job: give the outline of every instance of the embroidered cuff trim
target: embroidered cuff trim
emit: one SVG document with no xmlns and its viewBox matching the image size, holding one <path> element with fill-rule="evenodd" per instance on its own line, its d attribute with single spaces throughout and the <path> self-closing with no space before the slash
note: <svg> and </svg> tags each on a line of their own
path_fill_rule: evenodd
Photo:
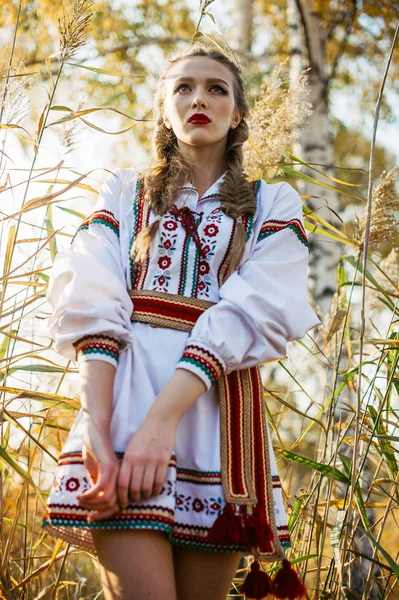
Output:
<svg viewBox="0 0 399 600">
<path fill-rule="evenodd" d="M 296 235 L 301 242 L 309 249 L 309 244 L 306 232 L 300 220 L 298 219 L 293 219 L 289 221 L 275 220 L 269 220 L 264 222 L 261 228 L 257 242 L 285 228 L 291 229 Z"/>
<path fill-rule="evenodd" d="M 118 339 L 108 335 L 86 335 L 76 341 L 73 345 L 76 351 L 76 359 L 80 362 L 87 360 L 103 360 L 117 366 L 119 359 L 120 347 L 120 343 Z"/>
<path fill-rule="evenodd" d="M 197 344 L 188 344 L 176 368 L 184 368 L 191 371 L 200 377 L 204 382 L 208 389 L 223 375 L 224 369 L 221 362 L 212 352 Z"/>
</svg>

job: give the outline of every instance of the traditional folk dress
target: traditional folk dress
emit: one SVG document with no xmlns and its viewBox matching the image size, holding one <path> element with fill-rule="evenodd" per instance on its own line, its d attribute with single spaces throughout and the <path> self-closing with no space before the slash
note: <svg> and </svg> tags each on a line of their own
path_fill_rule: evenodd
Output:
<svg viewBox="0 0 399 600">
<path fill-rule="evenodd" d="M 132 243 L 139 232 L 156 218 L 144 200 L 143 181 L 134 169 L 116 169 L 102 184 L 94 211 L 81 223 L 68 249 L 58 253 L 53 265 L 47 295 L 52 310 L 47 327 L 55 342 L 54 349 L 67 359 L 79 361 L 102 360 L 116 365 L 111 432 L 113 448 L 121 458 L 130 439 L 145 418 L 152 403 L 178 367 L 192 371 L 204 381 L 207 390 L 181 419 L 162 494 L 133 503 L 105 521 L 87 522 L 88 510 L 80 507 L 75 496 L 91 486 L 82 458 L 83 410 L 78 413 L 59 458 L 43 524 L 49 533 L 95 553 L 91 532 L 93 528 L 154 529 L 166 532 L 173 544 L 212 551 L 241 551 L 267 560 L 284 559 L 284 550 L 290 543 L 279 477 L 264 417 L 258 365 L 286 357 L 287 342 L 301 338 L 320 322 L 307 300 L 308 240 L 303 226 L 301 198 L 288 183 L 267 184 L 263 179 L 251 183 L 256 203 L 256 216 L 243 219 L 247 237 L 245 252 L 238 271 L 225 278 L 236 222 L 222 212 L 218 195 L 224 174 L 200 198 L 192 183 L 184 184 L 174 206 L 163 216 L 145 265 L 135 266 L 131 256 Z"/>
</svg>

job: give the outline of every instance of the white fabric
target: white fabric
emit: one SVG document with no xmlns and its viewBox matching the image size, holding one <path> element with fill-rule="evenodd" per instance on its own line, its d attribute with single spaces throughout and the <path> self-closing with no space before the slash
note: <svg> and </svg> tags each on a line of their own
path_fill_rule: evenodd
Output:
<svg viewBox="0 0 399 600">
<path fill-rule="evenodd" d="M 155 398 L 173 374 L 187 345 L 197 343 L 211 351 L 228 372 L 285 356 L 287 341 L 302 337 L 305 332 L 319 324 L 319 320 L 307 300 L 307 273 L 308 249 L 291 229 L 286 228 L 258 241 L 259 232 L 265 220 L 302 220 L 300 197 L 288 183 L 268 184 L 262 180 L 257 199 L 257 213 L 240 268 L 219 288 L 217 276 L 230 237 L 233 220 L 221 212 L 217 193 L 224 174 L 208 189 L 201 199 L 191 184 L 185 185 L 176 201 L 177 207 L 186 206 L 198 213 L 198 230 L 202 243 L 210 252 L 198 263 L 198 250 L 192 240 L 187 240 L 185 230 L 166 214 L 161 221 L 159 232 L 151 247 L 149 266 L 143 288 L 197 297 L 218 303 L 200 317 L 190 334 L 172 329 L 154 328 L 145 323 L 131 322 L 132 302 L 127 292 L 131 286 L 129 252 L 135 217 L 134 205 L 136 173 L 133 169 L 117 169 L 102 185 L 94 210 L 108 210 L 119 223 L 119 235 L 103 224 L 92 223 L 88 229 L 80 229 L 71 246 L 58 254 L 54 262 L 47 294 L 52 311 L 48 321 L 48 329 L 55 342 L 54 349 L 67 359 L 75 359 L 74 343 L 84 335 L 109 334 L 121 340 L 121 351 L 115 376 L 111 438 L 115 451 L 123 452 L 131 436 L 141 424 Z M 220 470 L 219 402 L 216 385 L 211 386 L 204 375 L 207 390 L 183 417 L 178 428 L 175 453 L 178 466 L 203 472 Z M 83 414 L 81 410 L 74 422 L 63 450 L 64 455 L 82 450 Z M 78 504 L 70 490 L 61 493 L 59 486 L 50 492 L 49 503 Z M 286 519 L 280 488 L 274 491 L 277 526 L 284 526 Z M 73 466 L 58 467 L 58 479 L 68 477 L 73 471 Z M 115 361 L 106 355 L 89 355 L 84 360 Z M 186 510 L 185 519 L 195 519 L 197 514 Z M 206 525 L 210 527 L 215 517 L 208 515 Z M 194 278 L 199 263 L 202 271 L 198 279 Z M 187 363 L 180 363 L 178 368 L 190 368 Z M 186 496 L 194 498 L 191 486 Z M 272 454 L 272 467 L 275 474 L 275 460 Z M 223 492 L 218 485 L 217 498 Z M 181 267 L 184 255 L 186 268 Z M 156 216 L 151 212 L 151 223 Z"/>
</svg>

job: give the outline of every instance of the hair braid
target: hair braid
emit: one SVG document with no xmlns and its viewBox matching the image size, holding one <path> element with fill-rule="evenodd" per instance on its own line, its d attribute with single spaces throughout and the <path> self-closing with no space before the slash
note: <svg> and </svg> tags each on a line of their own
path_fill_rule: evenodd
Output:
<svg viewBox="0 0 399 600">
<path fill-rule="evenodd" d="M 237 268 L 244 254 L 246 239 L 246 230 L 240 218 L 254 215 L 256 210 L 256 204 L 254 200 L 252 189 L 243 168 L 243 156 L 242 145 L 248 138 L 248 126 L 243 118 L 235 130 L 230 130 L 228 135 L 226 151 L 226 173 L 220 188 L 220 195 L 221 207 L 224 213 L 229 216 L 238 221 L 235 228 L 233 241 L 231 247 L 231 252 L 229 258 L 229 265 L 225 275 L 226 277 Z"/>
</svg>

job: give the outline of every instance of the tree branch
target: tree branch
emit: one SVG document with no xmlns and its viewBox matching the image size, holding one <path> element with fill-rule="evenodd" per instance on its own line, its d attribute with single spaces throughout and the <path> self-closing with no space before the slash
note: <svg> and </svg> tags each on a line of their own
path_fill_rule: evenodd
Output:
<svg viewBox="0 0 399 600">
<path fill-rule="evenodd" d="M 346 49 L 349 37 L 353 28 L 354 23 L 357 11 L 357 0 L 353 0 L 353 6 L 351 11 L 346 15 L 345 22 L 345 34 L 340 44 L 332 66 L 331 68 L 329 77 L 326 79 L 324 92 L 327 94 L 331 85 L 331 83 L 335 76 L 338 68 L 339 63 Z"/>
</svg>

